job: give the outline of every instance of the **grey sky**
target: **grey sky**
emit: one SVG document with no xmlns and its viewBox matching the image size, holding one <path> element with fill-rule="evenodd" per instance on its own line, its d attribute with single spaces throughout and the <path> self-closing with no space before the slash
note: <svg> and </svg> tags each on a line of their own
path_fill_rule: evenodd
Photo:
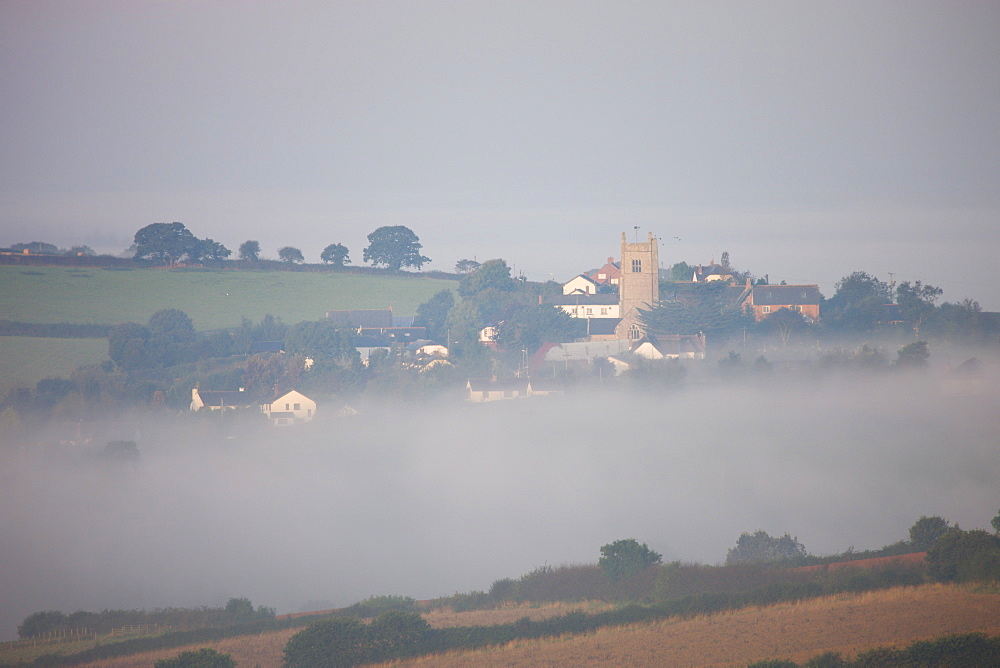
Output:
<svg viewBox="0 0 1000 668">
<path fill-rule="evenodd" d="M 950 301 L 973 296 L 990 310 L 1000 310 L 1000 289 L 982 281 L 1000 243 L 1000 4 L 983 2 L 768 2 L 764 3 L 486 2 L 7 2 L 0 11 L 0 245 L 36 239 L 120 252 L 138 228 L 152 222 L 183 221 L 196 236 L 213 238 L 234 249 L 247 238 L 257 238 L 271 258 L 282 245 L 299 246 L 311 262 L 328 243 L 343 242 L 359 264 L 366 234 L 381 224 L 407 224 L 420 236 L 434 269 L 450 270 L 460 257 L 503 257 L 533 279 L 566 279 L 617 254 L 621 232 L 638 225 L 663 237 L 662 261 L 707 262 L 727 249 L 737 267 L 791 282 L 818 282 L 829 297 L 834 281 L 856 269 L 941 285 Z"/>
</svg>

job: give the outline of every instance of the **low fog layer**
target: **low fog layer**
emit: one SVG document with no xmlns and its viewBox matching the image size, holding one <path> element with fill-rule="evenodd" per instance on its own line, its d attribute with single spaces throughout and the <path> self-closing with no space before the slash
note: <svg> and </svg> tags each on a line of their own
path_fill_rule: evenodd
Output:
<svg viewBox="0 0 1000 668">
<path fill-rule="evenodd" d="M 34 611 L 216 605 L 241 594 L 284 613 L 314 606 L 343 606 L 371 595 L 396 594 L 422 599 L 489 587 L 495 579 L 518 576 L 544 564 L 595 563 L 602 543 L 633 536 L 672 559 L 720 563 L 742 530 L 790 531 L 814 554 L 878 547 L 907 537 L 907 529 L 921 514 L 939 514 L 968 528 L 986 527 L 1000 505 L 997 388 L 896 380 L 863 383 L 692 389 L 654 394 L 605 394 L 472 405 L 412 405 L 369 409 L 352 418 L 325 418 L 301 429 L 275 430 L 231 439 L 203 437 L 163 424 L 144 425 L 138 444 L 142 460 L 134 468 L 101 461 L 86 446 L 29 452 L 5 443 L 0 481 L 0 638 L 14 637 L 17 623 Z"/>
</svg>

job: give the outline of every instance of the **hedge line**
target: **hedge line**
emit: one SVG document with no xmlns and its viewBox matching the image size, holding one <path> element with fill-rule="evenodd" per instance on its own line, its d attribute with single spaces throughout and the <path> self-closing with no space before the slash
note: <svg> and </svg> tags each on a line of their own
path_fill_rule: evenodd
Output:
<svg viewBox="0 0 1000 668">
<path fill-rule="evenodd" d="M 804 664 L 799 664 L 789 660 L 766 660 L 749 664 L 749 668 L 797 668 L 801 666 L 837 668 L 921 668 L 961 666 L 1000 666 L 1000 636 L 990 637 L 983 633 L 969 633 L 942 636 L 934 640 L 916 642 L 902 649 L 882 647 L 862 652 L 853 660 L 846 660 L 838 652 L 828 652 L 815 656 Z"/>
</svg>

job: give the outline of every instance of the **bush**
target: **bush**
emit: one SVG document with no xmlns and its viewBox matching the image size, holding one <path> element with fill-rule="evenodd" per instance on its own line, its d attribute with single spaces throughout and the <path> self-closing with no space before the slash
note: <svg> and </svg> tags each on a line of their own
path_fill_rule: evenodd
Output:
<svg viewBox="0 0 1000 668">
<path fill-rule="evenodd" d="M 155 662 L 155 668 L 236 668 L 236 661 L 228 654 L 220 653 L 213 649 L 203 648 L 199 650 L 183 652 L 176 657 Z"/>
<path fill-rule="evenodd" d="M 284 660 L 286 665 L 293 668 L 330 668 L 356 666 L 364 661 L 369 649 L 367 628 L 359 619 L 351 617 L 341 617 L 318 621 L 291 637 L 283 651 Z"/>
<path fill-rule="evenodd" d="M 600 548 L 601 557 L 598 564 L 603 573 L 611 580 L 615 581 L 634 576 L 653 565 L 661 563 L 662 555 L 652 550 L 644 543 L 640 545 L 635 539 L 629 538 L 615 541 Z"/>
<path fill-rule="evenodd" d="M 965 582 L 1000 578 L 1000 538 L 983 530 L 963 531 L 957 528 L 949 531 L 937 540 L 927 552 L 928 574 L 935 580 L 946 582 Z"/>
</svg>

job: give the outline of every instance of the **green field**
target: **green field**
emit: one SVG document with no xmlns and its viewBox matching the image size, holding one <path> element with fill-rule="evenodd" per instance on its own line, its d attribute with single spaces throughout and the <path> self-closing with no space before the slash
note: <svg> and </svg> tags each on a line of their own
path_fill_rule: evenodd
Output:
<svg viewBox="0 0 1000 668">
<path fill-rule="evenodd" d="M 199 331 L 238 326 L 244 316 L 258 322 L 266 313 L 281 317 L 287 324 L 323 318 L 327 310 L 392 308 L 395 315 L 414 315 L 418 306 L 440 290 L 457 287 L 455 281 L 420 277 L 356 274 L 332 272 L 258 271 L 195 269 L 147 269 L 113 270 L 96 268 L 0 266 L 0 319 L 37 323 L 85 323 L 116 324 L 129 321 L 143 323 L 156 311 L 167 308 L 177 308 L 187 313 Z"/>
<path fill-rule="evenodd" d="M 0 395 L 15 386 L 32 386 L 45 377 L 67 377 L 79 366 L 96 364 L 108 358 L 108 343 L 106 339 L 67 339 L 32 337 L 0 337 Z"/>
</svg>

